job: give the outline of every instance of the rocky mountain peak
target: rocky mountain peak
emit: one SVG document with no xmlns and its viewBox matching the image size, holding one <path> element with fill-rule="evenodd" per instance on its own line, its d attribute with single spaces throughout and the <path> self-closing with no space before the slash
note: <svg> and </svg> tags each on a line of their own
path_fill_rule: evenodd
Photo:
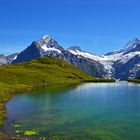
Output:
<svg viewBox="0 0 140 140">
<path fill-rule="evenodd" d="M 138 38 L 134 38 L 133 40 L 128 42 L 125 46 L 124 48 L 127 49 L 133 49 L 138 45 L 140 45 L 140 40 Z"/>
<path fill-rule="evenodd" d="M 44 52 L 49 51 L 57 50 L 56 51 L 58 50 L 60 54 L 60 51 L 64 50 L 63 49 L 58 43 L 56 40 L 52 39 L 49 35 L 44 35 L 46 36 L 43 36 L 40 40 L 34 41 L 34 43 L 39 50 L 41 48 Z"/>
<path fill-rule="evenodd" d="M 44 43 L 49 43 L 51 41 L 51 37 L 48 35 L 43 36 L 42 39 L 46 42 Z"/>
<path fill-rule="evenodd" d="M 40 39 L 36 41 L 35 40 L 36 44 L 38 44 L 40 46 L 46 45 L 50 45 L 52 40 L 52 38 L 48 35 L 43 36 L 41 39 Z"/>
<path fill-rule="evenodd" d="M 70 47 L 66 50 L 70 50 L 77 51 L 75 50 L 82 51 L 80 47 L 78 46 L 72 46 Z"/>
</svg>

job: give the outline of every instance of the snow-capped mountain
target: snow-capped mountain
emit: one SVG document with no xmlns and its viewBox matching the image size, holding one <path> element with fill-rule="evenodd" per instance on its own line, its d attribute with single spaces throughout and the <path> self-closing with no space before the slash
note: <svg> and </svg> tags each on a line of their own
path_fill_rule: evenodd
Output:
<svg viewBox="0 0 140 140">
<path fill-rule="evenodd" d="M 58 56 L 61 52 L 62 50 L 63 52 L 63 49 L 56 41 L 52 39 L 47 35 L 45 36 L 43 36 L 43 38 L 39 40 L 35 41 L 34 40 L 30 46 L 29 46 L 24 50 L 17 56 L 17 60 L 16 58 L 12 63 L 16 63 L 29 61 L 33 59 L 35 59 L 42 56 L 52 56 L 50 55 Z"/>
<path fill-rule="evenodd" d="M 35 41 L 18 55 L 16 59 L 11 63 L 15 64 L 16 63 L 29 61 L 36 58 L 44 56 L 54 56 L 62 59 L 65 60 L 74 65 L 82 71 L 87 73 L 93 76 L 99 77 L 103 77 L 105 75 L 104 66 L 97 61 L 89 58 L 87 53 L 81 50 L 79 47 L 75 46 L 68 49 L 65 49 L 60 46 L 57 42 L 47 35 L 44 35 L 42 39 Z M 74 54 L 75 51 L 81 53 L 81 55 Z M 91 57 L 92 55 L 93 54 L 89 54 Z M 83 56 L 86 55 L 87 55 L 87 56 Z"/>
<path fill-rule="evenodd" d="M 2 54 L 0 54 L 0 65 L 7 64 L 7 62 L 6 57 Z"/>
<path fill-rule="evenodd" d="M 129 42 L 118 54 L 118 59 L 116 60 L 112 66 L 113 66 L 115 70 L 115 74 L 114 74 L 117 79 L 121 79 L 125 80 L 129 78 L 131 78 L 140 77 L 140 65 L 139 67 L 140 63 L 140 40 L 136 38 L 137 39 L 135 39 L 131 41 L 129 41 Z"/>
<path fill-rule="evenodd" d="M 140 40 L 138 39 L 137 38 L 127 43 L 124 48 L 117 51 L 110 52 L 106 54 L 101 56 L 81 50 L 79 46 L 73 46 L 67 49 L 65 49 L 56 42 L 58 41 L 53 40 L 50 36 L 46 35 L 42 37 L 42 39 L 35 41 L 32 42 L 30 46 L 29 46 L 15 57 L 16 59 L 12 61 L 13 64 L 21 62 L 24 62 L 44 56 L 54 56 L 62 59 L 65 60 L 74 65 L 82 71 L 92 75 L 90 76 L 103 77 L 109 78 L 107 77 L 113 77 L 117 79 L 125 80 L 129 78 L 131 78 L 140 77 Z M 2 57 L 3 61 L 4 63 L 4 57 L 3 59 Z"/>
<path fill-rule="evenodd" d="M 0 54 L 0 65 L 2 65 L 11 64 L 16 58 L 18 54 L 19 53 L 14 53 L 14 54 L 7 56 L 2 55 L 4 54 Z"/>
</svg>

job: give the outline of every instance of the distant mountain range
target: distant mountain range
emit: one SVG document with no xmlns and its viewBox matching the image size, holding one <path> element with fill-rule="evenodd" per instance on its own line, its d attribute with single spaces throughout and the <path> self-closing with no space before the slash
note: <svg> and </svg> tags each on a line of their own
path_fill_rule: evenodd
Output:
<svg viewBox="0 0 140 140">
<path fill-rule="evenodd" d="M 18 54 L 19 53 L 14 53 L 14 54 L 7 56 L 2 55 L 4 54 L 0 54 L 0 65 L 9 64 L 11 64 L 16 58 Z"/>
<path fill-rule="evenodd" d="M 93 54 L 82 50 L 77 46 L 73 46 L 67 49 L 65 49 L 56 42 L 58 41 L 53 40 L 50 36 L 46 35 L 42 39 L 35 41 L 32 42 L 30 46 L 29 46 L 19 54 L 16 53 L 12 55 L 5 57 L 4 55 L 0 55 L 0 64 L 15 64 L 21 62 L 26 62 L 42 56 L 51 56 L 60 58 L 74 65 L 82 71 L 92 76 L 97 77 L 101 77 L 105 78 L 114 77 L 115 79 L 126 80 L 130 78 L 135 78 L 140 77 L 140 40 L 136 38 L 136 39 L 133 40 L 128 42 L 128 43 L 124 48 L 117 51 L 110 52 L 104 55 L 98 56 L 100 55 Z"/>
</svg>

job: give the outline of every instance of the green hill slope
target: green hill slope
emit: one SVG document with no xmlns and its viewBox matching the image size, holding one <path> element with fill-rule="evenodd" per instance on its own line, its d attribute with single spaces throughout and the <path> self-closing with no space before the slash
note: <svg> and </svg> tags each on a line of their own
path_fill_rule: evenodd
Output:
<svg viewBox="0 0 140 140">
<path fill-rule="evenodd" d="M 56 58 L 52 58 L 44 57 L 45 58 L 40 58 L 36 60 L 31 61 L 31 62 L 22 63 L 15 65 L 0 66 L 0 101 L 5 100 L 5 97 L 2 97 L 2 93 L 4 93 L 4 95 L 3 96 L 10 92 L 11 93 L 18 92 L 26 90 L 31 90 L 36 87 L 43 86 L 59 84 L 67 84 L 89 80 L 94 80 L 94 79 L 86 74 L 83 73 L 76 68 L 70 64 L 69 64 L 66 62 Z"/>
</svg>

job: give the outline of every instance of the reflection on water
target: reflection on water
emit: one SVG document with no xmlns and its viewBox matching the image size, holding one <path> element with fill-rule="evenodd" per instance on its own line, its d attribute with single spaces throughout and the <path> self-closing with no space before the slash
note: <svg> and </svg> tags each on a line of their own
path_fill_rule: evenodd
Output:
<svg viewBox="0 0 140 140">
<path fill-rule="evenodd" d="M 42 89 L 31 94 L 23 94 L 15 97 L 10 101 L 6 104 L 7 110 L 7 120 L 3 129 L 10 135 L 16 135 L 17 129 L 22 131 L 27 130 L 34 130 L 40 135 L 53 138 L 63 139 L 86 140 L 90 139 L 105 140 L 133 140 L 131 139 L 140 140 L 140 134 L 139 132 L 140 128 L 140 85 L 124 82 L 117 82 L 115 83 L 87 83 L 76 86 L 69 88 L 58 88 Z M 15 125 L 19 126 L 18 128 L 14 127 Z"/>
</svg>

